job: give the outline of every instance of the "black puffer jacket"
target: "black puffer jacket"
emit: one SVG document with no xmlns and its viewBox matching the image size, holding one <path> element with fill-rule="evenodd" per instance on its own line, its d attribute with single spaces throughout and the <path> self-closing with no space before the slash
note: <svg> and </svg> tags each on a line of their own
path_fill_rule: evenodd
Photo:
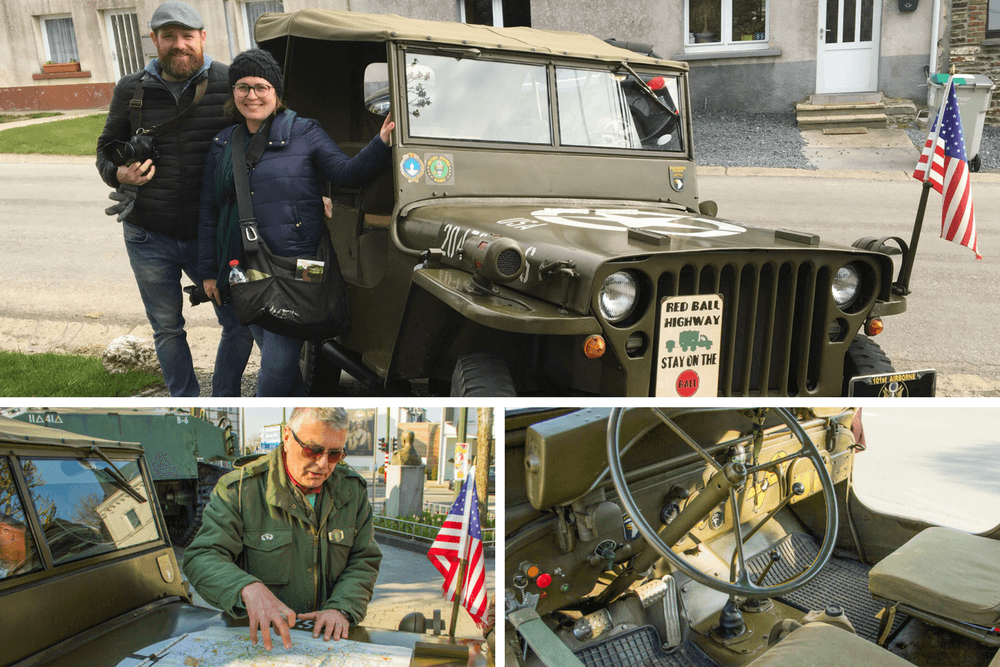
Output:
<svg viewBox="0 0 1000 667">
<path fill-rule="evenodd" d="M 104 145 L 114 140 L 128 141 L 132 136 L 130 104 L 136 85 L 143 78 L 142 126 L 149 128 L 169 120 L 190 104 L 194 97 L 196 84 L 208 76 L 208 87 L 204 98 L 178 126 L 155 139 L 161 156 L 153 161 L 156 169 L 153 179 L 139 188 L 136 206 L 127 218 L 128 222 L 142 228 L 182 239 L 192 239 L 196 237 L 203 166 L 213 137 L 223 129 L 233 124 L 233 120 L 223 115 L 223 107 L 232 94 L 228 82 L 228 66 L 214 61 L 187 86 L 178 103 L 160 79 L 149 71 L 156 66 L 154 61 L 146 70 L 123 77 L 116 86 L 106 123 L 97 143 L 97 166 L 104 181 L 111 187 L 118 188 L 117 167 L 104 156 Z"/>
</svg>

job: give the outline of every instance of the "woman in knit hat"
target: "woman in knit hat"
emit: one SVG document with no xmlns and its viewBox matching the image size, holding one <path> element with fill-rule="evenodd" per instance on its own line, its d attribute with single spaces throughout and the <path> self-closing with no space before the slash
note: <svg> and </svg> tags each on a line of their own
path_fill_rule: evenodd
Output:
<svg viewBox="0 0 1000 667">
<path fill-rule="evenodd" d="M 305 394 L 298 366 L 302 341 L 239 323 L 228 299 L 229 260 L 243 258 L 233 175 L 232 139 L 237 128 L 241 128 L 245 147 L 258 132 L 266 132 L 267 143 L 261 158 L 249 172 L 252 207 L 260 235 L 274 254 L 285 257 L 315 257 L 322 235 L 328 233 L 324 221 L 323 195 L 325 180 L 337 187 L 357 188 L 367 184 L 391 166 L 390 133 L 395 124 L 387 117 L 378 135 L 353 158 L 349 158 L 326 133 L 317 121 L 300 117 L 282 103 L 283 83 L 281 68 L 271 54 L 258 48 L 239 53 L 229 67 L 229 81 L 234 93 L 226 108 L 238 123 L 215 136 L 205 165 L 199 220 L 199 269 L 207 295 L 213 299 L 223 332 L 217 353 L 213 379 L 213 396 L 241 396 L 241 379 L 255 339 L 262 356 L 257 386 L 257 396 L 293 396 Z"/>
</svg>

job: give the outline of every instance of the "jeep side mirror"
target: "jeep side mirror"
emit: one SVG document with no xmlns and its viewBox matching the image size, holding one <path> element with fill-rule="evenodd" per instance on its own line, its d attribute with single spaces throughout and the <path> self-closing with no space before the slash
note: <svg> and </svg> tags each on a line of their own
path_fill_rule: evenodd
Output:
<svg viewBox="0 0 1000 667">
<path fill-rule="evenodd" d="M 365 108 L 371 113 L 380 116 L 386 116 L 390 110 L 390 99 L 387 67 L 386 63 L 376 62 L 369 64 L 366 68 L 364 76 L 363 92 Z"/>
</svg>

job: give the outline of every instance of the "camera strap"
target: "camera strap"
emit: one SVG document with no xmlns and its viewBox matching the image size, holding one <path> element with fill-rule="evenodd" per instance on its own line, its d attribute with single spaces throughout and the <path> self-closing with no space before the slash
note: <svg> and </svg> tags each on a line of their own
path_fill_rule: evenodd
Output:
<svg viewBox="0 0 1000 667">
<path fill-rule="evenodd" d="M 192 102 L 174 117 L 156 126 L 146 129 L 142 128 L 141 117 L 144 90 L 143 85 L 144 75 L 137 84 L 132 98 L 129 103 L 131 110 L 132 135 L 144 134 L 157 136 L 173 129 L 198 105 L 206 93 L 208 84 L 208 76 L 204 77 L 195 87 L 195 96 Z"/>
<path fill-rule="evenodd" d="M 239 213 L 239 221 L 244 252 L 249 255 L 258 252 L 258 236 L 249 187 L 249 171 L 260 159 L 265 150 L 272 119 L 268 118 L 258 129 L 251 140 L 248 149 L 244 149 L 245 124 L 239 124 L 231 134 L 233 175 Z"/>
</svg>

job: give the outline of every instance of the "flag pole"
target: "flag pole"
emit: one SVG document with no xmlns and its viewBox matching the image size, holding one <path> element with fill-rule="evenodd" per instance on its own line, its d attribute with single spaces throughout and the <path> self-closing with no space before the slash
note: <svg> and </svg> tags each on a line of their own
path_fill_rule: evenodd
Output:
<svg viewBox="0 0 1000 667">
<path fill-rule="evenodd" d="M 456 631 L 457 621 L 460 606 L 466 567 L 466 558 L 461 558 L 459 564 L 459 568 L 457 576 L 456 589 L 449 629 L 449 637 L 454 640 Z"/>
<path fill-rule="evenodd" d="M 922 191 L 911 236 L 908 252 L 902 264 L 897 282 L 893 285 L 893 289 L 898 295 L 905 296 L 910 295 L 909 283 L 925 212 L 929 192 L 932 186 L 930 182 L 930 175 L 937 144 L 940 135 L 944 110 L 949 99 L 955 73 L 955 66 L 951 65 L 948 82 L 944 90 L 936 118 L 928 135 L 928 142 L 933 138 L 931 145 L 933 149 L 929 157 L 922 184 Z"/>
<path fill-rule="evenodd" d="M 455 588 L 455 592 L 449 631 L 449 637 L 454 640 L 458 615 L 461 603 L 467 560 L 469 524 L 471 507 L 470 502 L 476 499 L 470 499 L 472 487 L 469 483 L 470 479 L 475 479 L 475 467 L 474 465 L 466 475 L 460 493 L 465 494 L 465 499 L 463 515 L 463 527 L 459 547 L 459 567 Z"/>
</svg>

